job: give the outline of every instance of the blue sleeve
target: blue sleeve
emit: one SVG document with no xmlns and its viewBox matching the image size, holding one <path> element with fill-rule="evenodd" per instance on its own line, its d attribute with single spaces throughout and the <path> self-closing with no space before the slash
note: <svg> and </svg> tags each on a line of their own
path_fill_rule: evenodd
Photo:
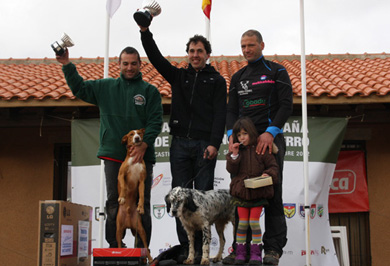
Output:
<svg viewBox="0 0 390 266">
<path fill-rule="evenodd" d="M 283 130 L 275 126 L 271 126 L 267 128 L 265 132 L 267 132 L 273 135 L 274 139 L 279 133 L 283 133 Z"/>
<path fill-rule="evenodd" d="M 229 138 L 232 134 L 232 129 L 228 129 L 230 130 L 227 130 L 227 134 L 228 140 Z"/>
</svg>

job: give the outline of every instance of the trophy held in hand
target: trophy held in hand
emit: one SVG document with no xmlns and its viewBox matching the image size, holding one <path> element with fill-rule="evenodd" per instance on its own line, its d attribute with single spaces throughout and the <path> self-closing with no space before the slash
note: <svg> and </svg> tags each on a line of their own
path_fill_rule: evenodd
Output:
<svg viewBox="0 0 390 266">
<path fill-rule="evenodd" d="M 74 46 L 74 43 L 70 37 L 65 33 L 64 32 L 61 38 L 61 41 L 57 42 L 57 41 L 50 45 L 56 54 L 60 56 L 64 53 L 67 48 L 67 47 L 71 47 Z"/>
<path fill-rule="evenodd" d="M 144 0 L 142 8 L 137 10 L 134 14 L 133 16 L 138 25 L 142 26 L 143 27 L 149 27 L 153 18 L 161 13 L 161 8 L 159 4 L 154 0 Z"/>
</svg>

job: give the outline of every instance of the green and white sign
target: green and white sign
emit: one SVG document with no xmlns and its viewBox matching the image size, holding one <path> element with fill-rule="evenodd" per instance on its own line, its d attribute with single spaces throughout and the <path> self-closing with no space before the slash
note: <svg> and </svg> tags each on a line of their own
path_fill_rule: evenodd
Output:
<svg viewBox="0 0 390 266">
<path fill-rule="evenodd" d="M 309 185 L 311 250 L 313 265 L 338 265 L 329 225 L 328 206 L 328 194 L 339 151 L 347 125 L 347 118 L 330 118 L 308 117 Z M 306 254 L 305 237 L 306 228 L 303 209 L 304 203 L 304 195 L 302 133 L 302 123 L 301 117 L 291 117 L 285 125 L 283 129 L 287 147 L 283 175 L 283 195 L 285 214 L 288 227 L 288 240 L 279 266 L 295 265 L 302 266 L 306 264 L 305 258 Z M 96 156 L 99 143 L 99 119 L 90 119 L 88 120 L 73 120 L 72 125 L 72 201 L 98 208 L 99 204 L 99 197 L 100 161 Z M 153 229 L 150 247 L 153 258 L 161 252 L 178 243 L 174 219 L 168 215 L 164 208 L 165 206 L 164 198 L 171 188 L 171 177 L 169 161 L 169 149 L 171 138 L 169 134 L 168 116 L 164 116 L 163 130 L 156 140 L 155 145 L 157 163 L 154 168 L 151 205 L 153 224 Z M 230 176 L 226 170 L 225 156 L 228 151 L 228 142 L 225 134 L 219 153 L 215 174 L 214 189 L 228 189 L 230 181 Z M 233 236 L 230 224 L 225 231 L 226 244 L 224 255 L 228 255 Z M 210 250 L 211 257 L 217 253 L 219 245 L 217 236 L 214 227 Z M 98 239 L 98 222 L 94 220 L 92 228 L 93 233 L 92 248 L 97 247 Z M 125 241 L 130 248 L 134 242 L 130 232 L 127 232 Z M 263 216 L 259 219 L 264 231 L 264 220 Z"/>
</svg>

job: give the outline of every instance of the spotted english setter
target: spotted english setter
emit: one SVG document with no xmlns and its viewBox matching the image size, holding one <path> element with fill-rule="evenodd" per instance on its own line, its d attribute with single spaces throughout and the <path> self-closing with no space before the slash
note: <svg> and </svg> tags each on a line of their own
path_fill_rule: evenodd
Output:
<svg viewBox="0 0 390 266">
<path fill-rule="evenodd" d="M 226 225 L 229 221 L 234 223 L 234 206 L 230 203 L 231 197 L 228 190 L 217 190 L 203 191 L 179 187 L 175 187 L 166 195 L 165 200 L 167 208 L 167 212 L 173 216 L 178 217 L 187 233 L 189 241 L 189 250 L 188 257 L 184 262 L 184 264 L 194 264 L 195 251 L 194 247 L 195 231 L 200 230 L 203 232 L 203 241 L 201 265 L 210 265 L 209 257 L 211 234 L 211 225 L 214 224 L 219 237 L 220 247 L 217 255 L 213 260 L 213 262 L 217 262 L 221 260 L 225 242 L 223 231 L 224 231 Z"/>
</svg>

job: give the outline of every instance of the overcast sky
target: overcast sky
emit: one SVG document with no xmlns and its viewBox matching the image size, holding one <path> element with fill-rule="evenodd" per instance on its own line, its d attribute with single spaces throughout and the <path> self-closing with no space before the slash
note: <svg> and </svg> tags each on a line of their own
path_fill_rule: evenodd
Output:
<svg viewBox="0 0 390 266">
<path fill-rule="evenodd" d="M 50 46 L 54 41 L 59 41 L 64 31 L 75 41 L 75 46 L 70 49 L 70 57 L 75 58 L 81 57 L 88 58 L 105 57 L 106 0 L 0 0 L 0 59 L 17 58 L 54 58 L 54 53 Z M 390 52 L 390 0 L 305 0 L 305 34 L 306 54 L 342 54 L 349 53 L 354 54 Z M 213 0 L 211 15 L 211 39 L 213 56 L 226 55 L 240 56 L 240 37 L 245 30 L 253 28 L 261 32 L 265 42 L 264 55 L 289 55 L 301 53 L 300 30 L 300 0 Z M 205 34 L 205 17 L 201 9 L 201 0 L 156 0 L 162 6 L 162 13 L 154 18 L 150 28 L 160 49 L 165 56 L 185 56 L 185 45 L 189 38 L 195 34 Z M 109 57 L 115 57 L 125 46 L 132 46 L 139 50 L 141 56 L 145 56 L 140 40 L 139 29 L 133 18 L 133 13 L 142 6 L 142 0 L 122 0 L 122 4 L 110 22 Z"/>
</svg>

